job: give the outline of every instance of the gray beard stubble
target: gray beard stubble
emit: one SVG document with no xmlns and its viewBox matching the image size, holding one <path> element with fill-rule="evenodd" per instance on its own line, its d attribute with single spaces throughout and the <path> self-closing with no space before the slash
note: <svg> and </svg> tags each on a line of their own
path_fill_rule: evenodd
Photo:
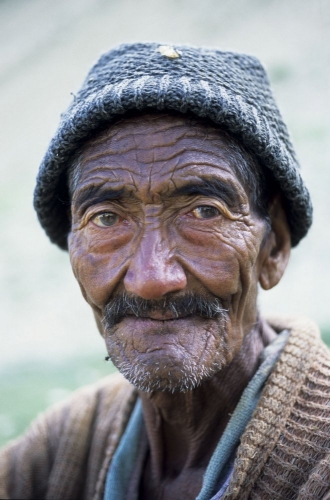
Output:
<svg viewBox="0 0 330 500">
<path fill-rule="evenodd" d="M 186 392 L 195 388 L 205 380 L 211 377 L 223 367 L 225 361 L 221 355 L 225 346 L 225 335 L 226 311 L 217 297 L 206 297 L 200 294 L 191 293 L 180 297 L 170 296 L 160 300 L 148 300 L 135 296 L 131 296 L 124 292 L 115 296 L 105 307 L 103 321 L 105 332 L 108 336 L 107 343 L 110 359 L 126 379 L 138 389 L 147 392 L 159 391 L 180 392 Z M 209 367 L 199 362 L 187 353 L 179 368 L 180 374 L 175 380 L 171 379 L 171 369 L 169 368 L 168 377 L 159 376 L 157 365 L 151 370 L 146 363 L 130 363 L 115 353 L 121 351 L 121 344 L 114 334 L 116 325 L 127 316 L 134 316 L 138 318 L 149 317 L 150 312 L 165 312 L 171 311 L 173 318 L 181 318 L 191 316 L 198 316 L 205 319 L 217 319 L 218 323 L 221 342 L 217 359 Z"/>
</svg>

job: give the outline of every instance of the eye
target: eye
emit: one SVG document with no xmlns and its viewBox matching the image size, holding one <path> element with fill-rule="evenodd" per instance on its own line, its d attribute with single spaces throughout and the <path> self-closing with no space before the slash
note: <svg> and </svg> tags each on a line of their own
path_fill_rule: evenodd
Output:
<svg viewBox="0 0 330 500">
<path fill-rule="evenodd" d="M 212 206 L 200 206 L 195 208 L 192 212 L 195 218 L 200 219 L 209 219 L 218 216 L 220 213 L 218 209 L 216 207 Z"/>
<path fill-rule="evenodd" d="M 112 212 L 106 212 L 95 215 L 92 219 L 92 220 L 97 226 L 102 227 L 108 227 L 112 226 L 116 223 L 117 223 L 119 219 L 118 215 Z"/>
</svg>

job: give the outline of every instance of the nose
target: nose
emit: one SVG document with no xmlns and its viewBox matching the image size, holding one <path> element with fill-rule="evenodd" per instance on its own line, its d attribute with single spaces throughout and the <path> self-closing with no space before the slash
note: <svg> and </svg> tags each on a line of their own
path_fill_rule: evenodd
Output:
<svg viewBox="0 0 330 500">
<path fill-rule="evenodd" d="M 182 290 L 186 287 L 187 281 L 186 275 L 180 264 L 175 260 L 169 247 L 169 241 L 161 237 L 160 230 L 154 229 L 143 235 L 135 252 L 131 259 L 129 266 L 124 279 L 124 285 L 127 292 L 138 295 L 142 298 L 152 300 L 158 299 L 168 293 Z"/>
</svg>

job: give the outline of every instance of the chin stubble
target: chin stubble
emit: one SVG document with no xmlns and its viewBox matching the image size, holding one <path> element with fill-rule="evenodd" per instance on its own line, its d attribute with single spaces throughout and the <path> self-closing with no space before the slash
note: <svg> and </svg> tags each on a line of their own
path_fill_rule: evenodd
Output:
<svg viewBox="0 0 330 500">
<path fill-rule="evenodd" d="M 140 390 L 145 392 L 166 391 L 173 393 L 180 392 L 186 392 L 197 387 L 204 381 L 210 378 L 217 372 L 222 369 L 225 363 L 225 339 L 226 311 L 218 298 L 213 296 L 208 297 L 198 294 L 188 294 L 178 297 L 173 296 L 158 300 L 146 300 L 136 296 L 132 296 L 124 292 L 115 296 L 106 306 L 104 312 L 103 323 L 106 336 L 109 355 L 113 363 L 127 380 Z M 171 311 L 173 319 L 177 319 L 192 316 L 198 316 L 205 319 L 217 320 L 217 326 L 220 343 L 215 356 L 211 351 L 209 355 L 215 359 L 211 362 L 206 364 L 195 359 L 186 351 L 184 357 L 180 362 L 180 366 L 167 366 L 165 361 L 160 370 L 159 364 L 135 363 L 129 362 L 122 352 L 124 348 L 115 334 L 117 324 L 127 316 L 134 316 L 138 318 L 148 317 L 153 312 L 167 313 Z M 207 357 L 204 351 L 203 360 Z"/>
</svg>

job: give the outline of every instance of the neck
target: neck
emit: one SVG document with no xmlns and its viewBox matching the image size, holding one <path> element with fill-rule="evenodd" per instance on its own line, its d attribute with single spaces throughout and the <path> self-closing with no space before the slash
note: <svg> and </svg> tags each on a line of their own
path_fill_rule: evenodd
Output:
<svg viewBox="0 0 330 500">
<path fill-rule="evenodd" d="M 261 322 L 246 336 L 240 351 L 230 364 L 196 389 L 183 393 L 173 394 L 165 392 L 140 393 L 150 449 L 150 471 L 155 481 L 162 481 L 167 474 L 176 476 L 186 469 L 206 467 L 219 440 L 237 404 L 244 389 L 258 368 L 260 354 L 263 350 L 276 336 L 275 332 L 265 323 Z"/>
</svg>

